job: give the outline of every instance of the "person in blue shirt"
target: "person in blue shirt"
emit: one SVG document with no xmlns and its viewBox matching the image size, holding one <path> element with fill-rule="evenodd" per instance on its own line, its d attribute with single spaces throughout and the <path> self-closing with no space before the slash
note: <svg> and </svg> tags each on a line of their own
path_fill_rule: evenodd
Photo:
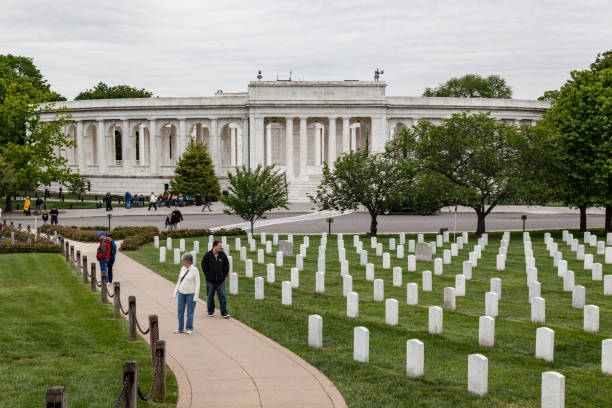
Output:
<svg viewBox="0 0 612 408">
<path fill-rule="evenodd" d="M 110 231 L 107 235 L 107 236 L 111 243 L 110 256 L 107 267 L 107 283 L 112 283 L 113 279 L 113 266 L 114 264 L 117 251 L 117 246 L 113 238 L 112 237 Z"/>
<path fill-rule="evenodd" d="M 131 199 L 132 197 L 130 193 L 128 192 L 126 192 L 125 195 L 125 207 L 128 209 L 130 209 L 131 205 Z"/>
</svg>

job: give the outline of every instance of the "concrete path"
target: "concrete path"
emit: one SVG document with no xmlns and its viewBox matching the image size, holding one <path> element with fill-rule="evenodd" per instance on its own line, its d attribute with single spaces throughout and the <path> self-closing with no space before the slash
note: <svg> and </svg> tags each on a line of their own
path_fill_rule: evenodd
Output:
<svg viewBox="0 0 612 408">
<path fill-rule="evenodd" d="M 343 397 L 331 382 L 315 368 L 290 351 L 233 318 L 223 320 L 218 313 L 214 318 L 207 317 L 205 301 L 198 300 L 195 314 L 194 333 L 190 335 L 172 333 L 177 326 L 176 309 L 176 299 L 171 297 L 175 285 L 125 255 L 118 253 L 113 278 L 121 283 L 121 300 L 126 309 L 129 295 L 136 296 L 138 321 L 147 324 L 149 314 L 158 314 L 160 328 L 160 338 L 166 340 L 169 366 L 176 375 L 179 387 L 179 399 L 177 407 L 346 407 Z M 70 241 L 73 245 L 91 260 L 95 260 L 95 244 Z M 199 295 L 205 296 L 205 285 Z"/>
</svg>

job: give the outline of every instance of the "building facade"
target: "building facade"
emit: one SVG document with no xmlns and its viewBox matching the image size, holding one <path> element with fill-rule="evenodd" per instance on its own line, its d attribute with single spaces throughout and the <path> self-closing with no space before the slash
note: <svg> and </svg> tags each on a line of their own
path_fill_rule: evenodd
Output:
<svg viewBox="0 0 612 408">
<path fill-rule="evenodd" d="M 221 185 L 227 182 L 227 174 L 242 165 L 251 166 L 275 164 L 286 172 L 291 202 L 308 202 L 306 194 L 314 191 L 321 178 L 323 161 L 331 164 L 342 153 L 367 147 L 370 151 L 383 151 L 386 142 L 402 129 L 424 120 L 437 124 L 454 113 L 466 111 L 491 113 L 492 117 L 515 124 L 535 124 L 549 107 L 548 103 L 539 101 L 506 99 L 403 97 L 387 96 L 385 82 L 343 81 L 324 82 L 290 81 L 256 81 L 250 82 L 246 93 L 217 93 L 210 97 L 88 100 L 61 102 L 72 114 L 72 123 L 66 126 L 65 132 L 78 144 L 74 149 L 56 152 L 66 157 L 71 168 L 91 180 L 91 192 L 144 194 L 163 191 L 173 175 L 176 162 L 192 138 L 207 143 Z M 49 112 L 41 118 L 50 120 L 53 114 Z"/>
</svg>

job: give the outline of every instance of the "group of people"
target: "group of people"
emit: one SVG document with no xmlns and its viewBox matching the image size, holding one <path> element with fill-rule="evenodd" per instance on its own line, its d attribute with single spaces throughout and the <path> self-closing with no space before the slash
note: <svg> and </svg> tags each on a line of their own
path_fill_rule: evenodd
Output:
<svg viewBox="0 0 612 408">
<path fill-rule="evenodd" d="M 168 231 L 177 230 L 178 230 L 180 226 L 180 222 L 184 221 L 183 220 L 183 217 L 181 211 L 177 208 L 179 207 L 175 207 L 173 211 L 169 213 L 168 214 L 165 220 L 165 226 Z"/>
<path fill-rule="evenodd" d="M 117 250 L 117 246 L 110 233 L 106 233 L 105 231 L 101 231 L 96 235 L 98 235 L 100 242 L 96 252 L 96 258 L 99 263 L 101 274 L 106 276 L 106 283 L 112 283 L 113 279 L 113 268 L 115 261 Z"/>
<path fill-rule="evenodd" d="M 182 256 L 182 266 L 179 272 L 178 280 L 172 295 L 177 298 L 177 307 L 178 327 L 174 332 L 178 334 L 185 332 L 190 335 L 194 329 L 193 323 L 196 303 L 200 290 L 200 275 L 197 267 L 193 265 L 193 257 L 189 252 Z M 222 242 L 215 240 L 210 251 L 205 254 L 201 262 L 201 268 L 206 280 L 207 302 L 207 317 L 214 317 L 215 307 L 215 301 L 214 297 L 216 292 L 219 303 L 222 318 L 231 317 L 227 310 L 226 291 L 225 281 L 229 271 L 229 261 L 222 249 Z M 185 308 L 187 312 L 187 317 L 185 323 Z"/>
</svg>

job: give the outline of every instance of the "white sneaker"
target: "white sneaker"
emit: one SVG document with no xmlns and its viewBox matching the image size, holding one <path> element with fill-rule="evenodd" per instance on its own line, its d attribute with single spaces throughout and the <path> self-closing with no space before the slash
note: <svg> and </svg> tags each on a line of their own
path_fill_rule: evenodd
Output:
<svg viewBox="0 0 612 408">
<path fill-rule="evenodd" d="M 174 333 L 177 334 L 183 333 L 183 331 L 181 330 L 176 329 L 175 331 L 174 329 Z"/>
<path fill-rule="evenodd" d="M 187 330 L 186 333 L 187 334 L 189 335 L 192 334 L 193 330 Z"/>
</svg>

